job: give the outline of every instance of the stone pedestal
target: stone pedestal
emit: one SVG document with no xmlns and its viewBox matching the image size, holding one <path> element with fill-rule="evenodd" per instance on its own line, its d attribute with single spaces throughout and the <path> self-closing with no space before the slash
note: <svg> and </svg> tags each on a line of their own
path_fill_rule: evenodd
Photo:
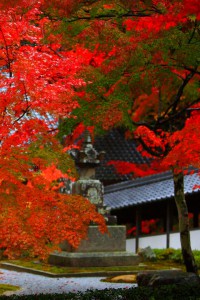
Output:
<svg viewBox="0 0 200 300">
<path fill-rule="evenodd" d="M 49 259 L 49 263 L 55 265 L 74 267 L 83 267 L 124 266 L 135 265 L 139 263 L 141 259 L 138 255 L 131 253 L 126 252 L 126 230 L 125 226 L 120 226 L 117 225 L 113 226 L 108 226 L 108 234 L 101 234 L 99 231 L 97 226 L 90 226 L 88 231 L 88 235 L 87 239 L 83 240 L 78 248 L 79 249 L 73 249 L 66 240 L 60 245 L 62 252 L 55 252 L 50 255 Z"/>
</svg>

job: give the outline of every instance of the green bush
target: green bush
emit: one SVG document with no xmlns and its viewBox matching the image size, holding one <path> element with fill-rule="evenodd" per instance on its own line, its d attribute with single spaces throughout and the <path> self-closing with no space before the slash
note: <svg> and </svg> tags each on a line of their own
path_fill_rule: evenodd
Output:
<svg viewBox="0 0 200 300">
<path fill-rule="evenodd" d="M 159 260 L 170 260 L 172 255 L 175 255 L 173 254 L 177 251 L 176 250 L 172 248 L 168 248 L 166 249 L 153 249 L 153 250 L 156 255 L 156 259 Z"/>
<path fill-rule="evenodd" d="M 198 269 L 200 269 L 200 251 L 198 250 L 194 250 L 193 252 L 195 259 Z"/>
<path fill-rule="evenodd" d="M 172 254 L 171 254 L 169 259 L 175 262 L 179 263 L 183 263 L 183 260 L 182 253 L 181 249 L 176 249 L 178 250 L 174 250 Z"/>
<path fill-rule="evenodd" d="M 166 248 L 168 249 L 155 249 L 153 250 L 156 255 L 156 259 L 159 260 L 168 260 L 181 263 L 182 261 L 182 254 L 180 249 Z"/>
<path fill-rule="evenodd" d="M 162 286 L 158 288 L 142 287 L 133 288 L 127 289 L 116 289 L 94 290 L 89 290 L 84 293 L 78 292 L 79 293 L 57 294 L 47 294 L 29 295 L 19 296 L 15 295 L 11 296 L 1 296 L 0 299 L 3 300 L 109 300 L 158 300 L 162 299 L 169 300 L 194 300 L 200 299 L 200 286 L 185 286 L 169 285 L 167 286 Z"/>
<path fill-rule="evenodd" d="M 172 261 L 178 263 L 183 263 L 183 259 L 181 249 L 177 249 L 170 248 L 166 249 L 153 249 L 153 250 L 156 255 L 156 260 L 167 260 Z M 194 257 L 197 265 L 198 269 L 200 269 L 200 251 L 198 250 L 193 250 Z"/>
</svg>

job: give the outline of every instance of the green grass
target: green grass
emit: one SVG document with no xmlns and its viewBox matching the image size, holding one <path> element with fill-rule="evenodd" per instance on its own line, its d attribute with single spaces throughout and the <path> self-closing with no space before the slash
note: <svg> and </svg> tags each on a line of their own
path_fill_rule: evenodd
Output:
<svg viewBox="0 0 200 300">
<path fill-rule="evenodd" d="M 8 284 L 0 284 L 0 295 L 1 295 L 6 292 L 9 291 L 16 291 L 20 289 L 21 288 L 17 286 L 13 286 Z"/>
</svg>

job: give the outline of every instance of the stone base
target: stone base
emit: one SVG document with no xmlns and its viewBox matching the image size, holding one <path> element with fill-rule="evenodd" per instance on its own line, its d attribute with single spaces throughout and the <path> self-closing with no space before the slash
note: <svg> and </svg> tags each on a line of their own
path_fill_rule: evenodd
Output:
<svg viewBox="0 0 200 300">
<path fill-rule="evenodd" d="M 95 267 L 118 266 L 128 266 L 137 265 L 141 261 L 141 257 L 135 254 L 126 252 L 126 227 L 119 225 L 115 225 L 113 226 L 107 226 L 108 230 L 108 235 L 107 233 L 103 234 L 98 231 L 98 226 L 90 226 L 88 230 L 88 234 L 87 239 L 81 241 L 80 246 L 76 249 L 72 248 L 67 241 L 62 242 L 60 245 L 62 252 L 55 252 L 50 255 L 49 259 L 49 263 L 53 265 L 65 266 L 72 267 Z"/>
<path fill-rule="evenodd" d="M 103 234 L 99 231 L 98 226 L 91 226 L 88 228 L 88 232 L 87 239 L 81 241 L 80 246 L 76 249 L 72 248 L 67 241 L 61 242 L 60 247 L 62 251 L 71 252 L 82 252 L 80 253 L 87 252 L 115 252 L 115 251 L 119 252 L 126 251 L 126 227 L 121 225 L 115 225 L 113 226 L 107 226 L 108 230 L 108 235 L 107 233 Z"/>
<path fill-rule="evenodd" d="M 61 252 L 55 252 L 51 254 L 50 255 L 48 262 L 53 265 L 73 267 L 96 267 L 119 266 L 132 266 L 136 265 L 141 262 L 141 257 L 140 257 L 136 254 L 134 254 L 126 252 L 105 252 L 77 253 L 71 253 L 63 251 Z"/>
</svg>

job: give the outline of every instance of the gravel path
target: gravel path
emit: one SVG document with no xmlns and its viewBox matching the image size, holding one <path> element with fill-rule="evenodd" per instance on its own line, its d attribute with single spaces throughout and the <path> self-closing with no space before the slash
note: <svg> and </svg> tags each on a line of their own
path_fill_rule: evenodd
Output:
<svg viewBox="0 0 200 300">
<path fill-rule="evenodd" d="M 109 283 L 101 282 L 102 277 L 83 277 L 77 278 L 73 277 L 69 278 L 52 278 L 21 272 L 11 271 L 0 269 L 0 283 L 5 283 L 20 286 L 21 290 L 15 292 L 14 294 L 20 295 L 24 294 L 57 293 L 77 292 L 79 291 L 83 292 L 90 289 L 95 289 L 118 288 L 129 288 L 134 286 L 134 284 L 120 283 Z M 13 292 L 9 292 L 8 295 L 12 294 Z"/>
</svg>

